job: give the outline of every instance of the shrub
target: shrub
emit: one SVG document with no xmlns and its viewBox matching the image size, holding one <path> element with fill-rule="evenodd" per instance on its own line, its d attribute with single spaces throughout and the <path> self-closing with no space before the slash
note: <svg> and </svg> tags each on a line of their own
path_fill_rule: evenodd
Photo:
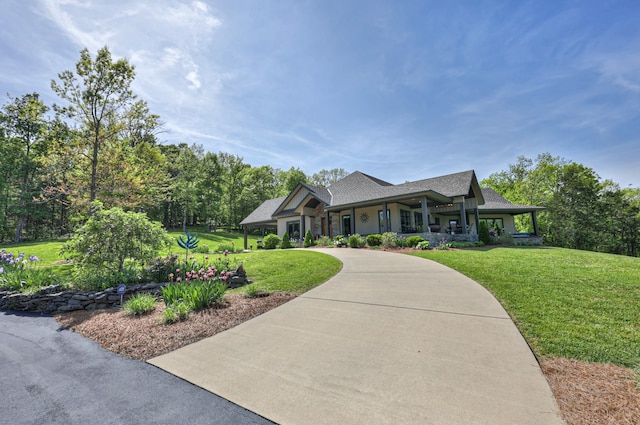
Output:
<svg viewBox="0 0 640 425">
<path fill-rule="evenodd" d="M 263 290 L 258 286 L 254 284 L 253 284 L 246 286 L 245 291 L 244 289 L 245 297 L 250 298 L 254 298 L 267 295 L 268 293 Z"/>
<path fill-rule="evenodd" d="M 359 248 L 364 246 L 365 244 L 365 240 L 361 235 L 357 234 L 352 234 L 349 238 L 348 242 L 350 247 L 353 248 Z"/>
<path fill-rule="evenodd" d="M 228 252 L 226 253 L 232 252 L 232 253 L 236 251 L 235 245 L 232 241 L 231 243 L 223 243 L 219 244 L 217 248 L 217 252 L 222 253 Z"/>
<path fill-rule="evenodd" d="M 454 241 L 450 244 L 452 248 L 467 248 L 476 246 L 475 243 L 471 242 L 461 241 Z"/>
<path fill-rule="evenodd" d="M 93 213 L 84 225 L 74 233 L 73 237 L 63 245 L 61 252 L 74 260 L 77 268 L 89 268 L 93 270 L 123 271 L 126 259 L 131 258 L 144 262 L 152 260 L 157 252 L 168 245 L 171 240 L 159 223 L 150 221 L 144 213 L 124 212 L 120 207 L 104 210 L 100 201 L 96 201 L 91 204 Z"/>
<path fill-rule="evenodd" d="M 7 252 L 5 248 L 0 251 L 0 289 L 5 289 L 13 291 L 24 291 L 58 283 L 58 278 L 51 272 L 47 269 L 35 268 L 39 260 L 36 256 L 26 256 L 25 252 L 20 253 L 16 258 L 12 252 Z"/>
<path fill-rule="evenodd" d="M 512 234 L 507 232 L 504 232 L 498 236 L 496 240 L 496 243 L 500 245 L 514 246 L 516 244 Z"/>
<path fill-rule="evenodd" d="M 161 321 L 164 324 L 172 324 L 187 319 L 191 310 L 187 304 L 183 302 L 178 302 L 171 305 L 166 306 Z"/>
<path fill-rule="evenodd" d="M 388 249 L 397 246 L 397 234 L 394 232 L 386 232 L 382 234 L 382 247 Z"/>
<path fill-rule="evenodd" d="M 207 244 L 201 244 L 203 245 L 198 245 L 197 247 L 193 249 L 193 252 L 198 253 L 203 253 L 205 254 L 210 252 L 209 247 Z"/>
<path fill-rule="evenodd" d="M 217 304 L 222 302 L 227 287 L 223 282 L 209 281 L 200 281 L 196 280 L 185 283 L 177 283 L 168 285 L 161 290 L 163 300 L 166 306 L 171 306 L 179 302 L 183 302 L 192 310 L 197 310 L 207 308 L 213 304 Z"/>
<path fill-rule="evenodd" d="M 442 250 L 447 250 L 451 248 L 452 246 L 451 242 L 450 242 L 446 239 L 444 237 L 439 243 L 438 242 L 437 249 Z"/>
<path fill-rule="evenodd" d="M 304 247 L 307 248 L 314 246 L 315 246 L 315 242 L 312 234 L 310 230 L 307 230 L 304 240 Z"/>
<path fill-rule="evenodd" d="M 147 279 L 151 280 L 155 282 L 166 282 L 168 277 L 172 273 L 174 273 L 178 263 L 178 255 L 172 254 L 165 257 L 159 257 L 149 263 L 145 271 Z"/>
<path fill-rule="evenodd" d="M 268 234 L 270 235 L 265 236 L 263 240 L 263 243 L 264 249 L 275 249 L 281 243 L 280 239 L 277 235 L 273 234 Z"/>
<path fill-rule="evenodd" d="M 143 273 L 134 264 L 130 264 L 121 271 L 97 270 L 90 268 L 76 268 L 71 277 L 74 288 L 89 291 L 100 291 L 105 289 L 114 287 L 120 284 L 132 285 L 141 283 L 144 279 Z"/>
<path fill-rule="evenodd" d="M 376 247 L 382 245 L 382 235 L 378 234 L 368 234 L 366 238 L 366 243 L 371 247 Z"/>
<path fill-rule="evenodd" d="M 483 242 L 485 244 L 490 244 L 491 242 L 491 235 L 487 224 L 484 220 L 479 223 L 478 232 L 479 240 Z"/>
<path fill-rule="evenodd" d="M 153 295 L 146 293 L 140 293 L 135 295 L 130 298 L 123 304 L 122 308 L 127 315 L 133 315 L 133 316 L 146 314 L 154 310 L 156 303 L 156 299 Z"/>
<path fill-rule="evenodd" d="M 321 236 L 316 242 L 317 245 L 327 247 L 332 246 L 332 240 L 327 236 Z"/>
<path fill-rule="evenodd" d="M 348 242 L 347 238 L 343 235 L 338 235 L 334 237 L 334 246 L 339 247 L 347 246 Z"/>
<path fill-rule="evenodd" d="M 283 249 L 287 249 L 292 247 L 292 245 L 289 236 L 287 232 L 286 231 L 283 235 L 282 240 L 280 246 Z"/>
<path fill-rule="evenodd" d="M 418 244 L 419 243 L 425 241 L 423 237 L 416 235 L 415 236 L 411 236 L 407 238 L 406 239 L 406 244 L 408 247 L 415 248 Z"/>
<path fill-rule="evenodd" d="M 423 240 L 416 245 L 416 248 L 422 250 L 427 250 L 431 249 L 431 247 L 429 241 Z"/>
</svg>

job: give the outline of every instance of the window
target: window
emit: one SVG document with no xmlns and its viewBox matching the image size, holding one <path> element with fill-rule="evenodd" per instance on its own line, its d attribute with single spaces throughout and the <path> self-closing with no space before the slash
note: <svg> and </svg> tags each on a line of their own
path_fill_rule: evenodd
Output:
<svg viewBox="0 0 640 425">
<path fill-rule="evenodd" d="M 423 216 L 421 212 L 414 212 L 414 218 L 415 226 L 418 232 L 422 232 L 424 231 L 424 227 Z"/>
<path fill-rule="evenodd" d="M 351 216 L 349 215 L 343 215 L 342 218 L 342 231 L 343 235 L 349 235 L 351 232 Z"/>
<path fill-rule="evenodd" d="M 401 226 L 401 232 L 405 233 L 408 232 L 412 232 L 416 230 L 411 227 L 411 216 L 410 211 L 404 210 L 400 210 Z"/>
<path fill-rule="evenodd" d="M 288 234 L 290 239 L 299 239 L 300 237 L 300 221 L 291 221 L 287 222 L 287 232 Z"/>
<path fill-rule="evenodd" d="M 386 222 L 390 223 L 390 210 L 387 209 L 387 220 L 385 223 L 384 217 L 382 209 L 378 211 L 379 223 L 379 233 L 381 234 L 387 231 L 386 225 L 385 224 Z M 390 230 L 391 229 L 389 225 L 389 232 Z"/>
</svg>

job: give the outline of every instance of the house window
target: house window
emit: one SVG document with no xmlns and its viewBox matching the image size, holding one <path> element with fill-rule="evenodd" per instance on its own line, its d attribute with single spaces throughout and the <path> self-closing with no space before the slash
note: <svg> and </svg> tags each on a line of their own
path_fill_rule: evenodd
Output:
<svg viewBox="0 0 640 425">
<path fill-rule="evenodd" d="M 424 227 L 423 216 L 421 212 L 414 212 L 414 222 L 416 229 L 419 233 L 424 231 Z"/>
<path fill-rule="evenodd" d="M 343 215 L 342 218 L 342 231 L 343 235 L 349 235 L 351 232 L 351 216 L 349 215 Z"/>
<path fill-rule="evenodd" d="M 290 221 L 288 222 L 287 223 L 287 232 L 289 236 L 289 238 L 294 239 L 299 239 L 300 237 L 300 221 Z"/>
<path fill-rule="evenodd" d="M 379 233 L 381 234 L 387 231 L 387 229 L 385 223 L 383 212 L 384 211 L 380 210 L 378 211 L 379 223 Z M 386 222 L 390 223 L 391 218 L 390 215 L 390 210 L 387 209 L 387 220 Z M 389 229 L 390 231 L 390 227 L 389 225 Z"/>
<path fill-rule="evenodd" d="M 500 229 L 501 232 L 504 228 L 504 223 L 502 218 L 483 218 L 478 221 L 483 222 L 487 224 L 488 229 L 496 228 Z"/>
<path fill-rule="evenodd" d="M 411 217 L 410 211 L 404 210 L 400 210 L 401 222 L 401 230 L 403 233 L 415 231 L 411 226 Z"/>
</svg>

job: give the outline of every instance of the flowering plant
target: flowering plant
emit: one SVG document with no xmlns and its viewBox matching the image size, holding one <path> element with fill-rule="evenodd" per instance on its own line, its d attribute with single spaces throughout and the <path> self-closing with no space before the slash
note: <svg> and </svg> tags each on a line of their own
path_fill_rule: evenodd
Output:
<svg viewBox="0 0 640 425">
<path fill-rule="evenodd" d="M 0 251 L 0 288 L 6 288 L 12 290 L 19 290 L 31 286 L 44 286 L 51 283 L 52 277 L 46 270 L 31 267 L 40 261 L 38 257 L 34 255 L 26 256 L 26 252 L 21 252 L 16 256 L 11 252 L 7 252 L 5 248 Z"/>
</svg>

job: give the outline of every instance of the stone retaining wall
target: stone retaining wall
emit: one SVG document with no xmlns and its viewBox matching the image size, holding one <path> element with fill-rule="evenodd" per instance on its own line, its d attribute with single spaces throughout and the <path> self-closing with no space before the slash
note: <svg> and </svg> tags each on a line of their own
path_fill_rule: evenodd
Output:
<svg viewBox="0 0 640 425">
<path fill-rule="evenodd" d="M 34 294 L 24 294 L 19 292 L 5 291 L 0 291 L 0 310 L 15 310 L 50 313 L 52 314 L 77 310 L 91 310 L 118 307 L 121 305 L 121 297 L 117 292 L 117 288 L 111 288 L 98 292 L 91 292 L 71 290 L 62 291 L 60 285 L 53 285 L 43 288 Z M 160 296 L 161 288 L 168 283 L 148 283 L 129 286 L 123 296 L 123 302 L 137 293 L 145 292 Z M 229 288 L 234 288 L 251 283 L 247 278 L 241 264 L 235 272 L 231 272 L 226 282 Z"/>
<path fill-rule="evenodd" d="M 116 307 L 120 306 L 120 296 L 117 292 L 117 288 L 111 288 L 98 292 L 73 291 L 62 291 L 59 285 L 52 285 L 32 294 L 26 294 L 8 291 L 0 291 L 0 310 L 15 310 L 51 313 L 58 313 L 79 310 L 92 310 Z M 123 297 L 125 301 L 136 293 L 147 292 L 156 295 L 160 295 L 160 289 L 167 283 L 148 283 L 128 287 Z"/>
</svg>

